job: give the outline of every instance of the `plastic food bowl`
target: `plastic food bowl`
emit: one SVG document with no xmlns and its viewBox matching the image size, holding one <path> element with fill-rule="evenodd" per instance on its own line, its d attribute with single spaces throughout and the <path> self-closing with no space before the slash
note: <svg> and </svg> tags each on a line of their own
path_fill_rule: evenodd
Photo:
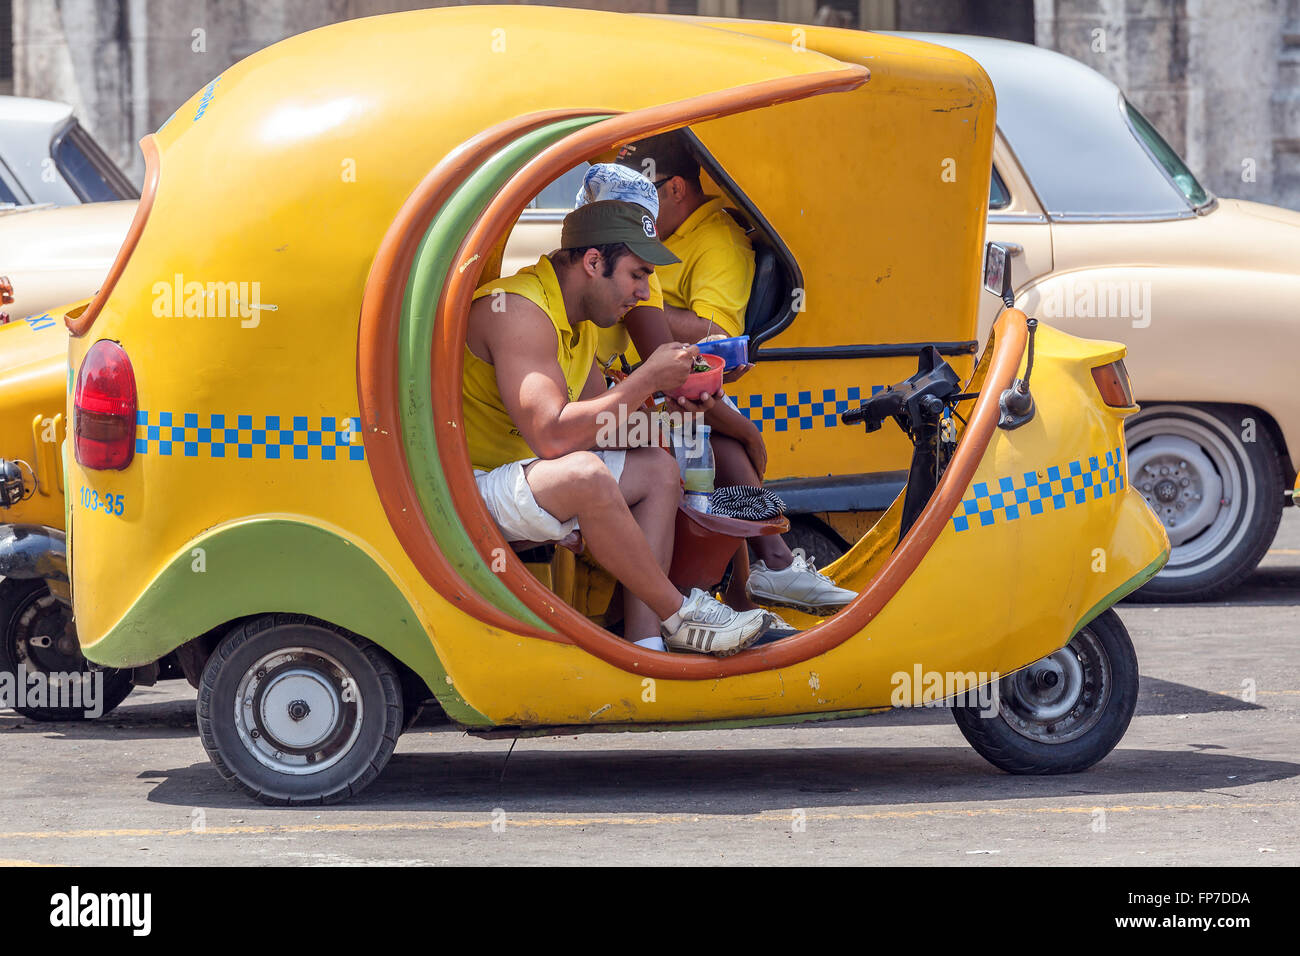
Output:
<svg viewBox="0 0 1300 956">
<path fill-rule="evenodd" d="M 670 398 L 697 401 L 702 393 L 712 395 L 721 391 L 725 361 L 720 355 L 702 353 L 700 358 L 710 366 L 710 371 L 690 373 L 683 385 L 678 388 L 664 393 Z"/>
<path fill-rule="evenodd" d="M 730 371 L 748 362 L 748 354 L 749 336 L 742 335 L 734 337 L 720 339 L 699 343 L 697 347 L 702 354 L 709 354 L 721 356 L 725 361 L 724 371 Z"/>
</svg>

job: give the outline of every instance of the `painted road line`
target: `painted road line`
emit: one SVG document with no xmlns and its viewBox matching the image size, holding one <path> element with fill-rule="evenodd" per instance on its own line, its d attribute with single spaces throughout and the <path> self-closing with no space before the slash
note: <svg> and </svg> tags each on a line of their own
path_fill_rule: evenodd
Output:
<svg viewBox="0 0 1300 956">
<path fill-rule="evenodd" d="M 276 835 L 300 833 L 367 833 L 489 829 L 503 824 L 496 819 L 414 821 L 387 823 L 365 823 L 211 826 L 198 830 L 187 828 L 151 828 L 24 831 L 0 832 L 0 840 L 42 839 L 93 839 L 117 837 L 199 837 L 235 835 Z M 862 813 L 806 812 L 806 820 L 851 821 L 1058 814 L 1091 815 L 1100 808 L 1108 813 L 1177 812 L 1285 808 L 1300 807 L 1298 800 L 1264 803 L 1122 805 L 1104 806 L 1100 804 L 1072 807 L 999 808 L 879 811 Z M 568 828 L 592 826 L 651 826 L 717 822 L 761 823 L 788 822 L 790 809 L 734 817 L 703 814 L 672 814 L 653 816 L 604 816 L 561 818 L 505 818 L 504 825 L 515 828 Z"/>
</svg>

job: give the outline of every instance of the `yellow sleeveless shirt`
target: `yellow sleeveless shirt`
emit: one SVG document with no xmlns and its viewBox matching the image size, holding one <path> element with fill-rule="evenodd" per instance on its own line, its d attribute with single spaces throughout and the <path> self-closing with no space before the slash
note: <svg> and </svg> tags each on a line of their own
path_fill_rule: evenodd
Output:
<svg viewBox="0 0 1300 956">
<path fill-rule="evenodd" d="M 535 265 L 524 268 L 514 275 L 490 281 L 475 291 L 473 300 L 500 293 L 520 295 L 540 307 L 555 327 L 557 343 L 556 357 L 567 386 L 568 397 L 571 402 L 579 397 L 589 377 L 595 358 L 598 328 L 589 322 L 580 322 L 576 331 L 569 322 L 557 277 L 549 258 L 542 256 Z M 473 467 L 478 470 L 489 470 L 514 461 L 539 457 L 528 445 L 507 412 L 499 391 L 494 366 L 475 355 L 465 345 L 463 385 L 463 423 Z"/>
</svg>

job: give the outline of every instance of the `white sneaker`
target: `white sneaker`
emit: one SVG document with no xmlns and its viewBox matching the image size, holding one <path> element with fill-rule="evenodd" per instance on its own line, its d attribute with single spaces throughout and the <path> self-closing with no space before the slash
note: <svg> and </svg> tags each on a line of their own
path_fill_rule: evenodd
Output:
<svg viewBox="0 0 1300 956">
<path fill-rule="evenodd" d="M 737 653 L 752 644 L 767 628 L 770 617 L 769 613 L 761 609 L 739 612 L 717 601 L 704 591 L 698 588 L 693 590 L 678 612 L 661 624 L 661 634 L 668 649 L 727 656 Z"/>
<path fill-rule="evenodd" d="M 747 592 L 756 601 L 789 606 L 814 614 L 843 607 L 857 596 L 856 592 L 838 587 L 824 574 L 816 570 L 813 560 L 796 553 L 792 565 L 779 571 L 770 569 L 761 561 L 753 562 L 747 584 Z"/>
</svg>

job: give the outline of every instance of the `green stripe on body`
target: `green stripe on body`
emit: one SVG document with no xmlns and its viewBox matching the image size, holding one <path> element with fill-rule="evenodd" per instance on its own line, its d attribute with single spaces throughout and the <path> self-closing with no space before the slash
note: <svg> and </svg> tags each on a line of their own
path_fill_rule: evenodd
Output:
<svg viewBox="0 0 1300 956">
<path fill-rule="evenodd" d="M 156 661 L 185 641 L 242 617 L 272 613 L 299 613 L 325 620 L 373 641 L 421 676 L 452 720 L 467 726 L 491 726 L 491 721 L 468 704 L 447 681 L 447 674 L 418 615 L 382 568 L 357 545 L 320 526 L 282 519 L 254 519 L 220 527 L 194 539 L 160 572 L 118 622 L 99 640 L 82 648 L 87 659 L 113 667 L 136 667 Z"/>
<path fill-rule="evenodd" d="M 1167 548 L 1153 561 L 1118 587 L 1110 592 L 1083 615 L 1070 633 L 1070 639 L 1097 617 L 1124 598 L 1141 587 L 1157 574 L 1169 560 L 1170 552 Z"/>
<path fill-rule="evenodd" d="M 460 243 L 498 190 L 534 155 L 573 132 L 608 118 L 596 115 L 561 121 L 524 135 L 492 156 L 457 189 L 434 219 L 419 246 L 404 295 L 399 343 L 399 381 L 403 383 L 401 410 L 402 434 L 408 465 L 424 516 L 443 554 L 465 582 L 486 599 L 523 625 L 552 630 L 509 590 L 478 554 L 453 506 L 446 476 L 441 465 L 433 423 L 430 359 L 435 328 L 437 304 Z"/>
</svg>

